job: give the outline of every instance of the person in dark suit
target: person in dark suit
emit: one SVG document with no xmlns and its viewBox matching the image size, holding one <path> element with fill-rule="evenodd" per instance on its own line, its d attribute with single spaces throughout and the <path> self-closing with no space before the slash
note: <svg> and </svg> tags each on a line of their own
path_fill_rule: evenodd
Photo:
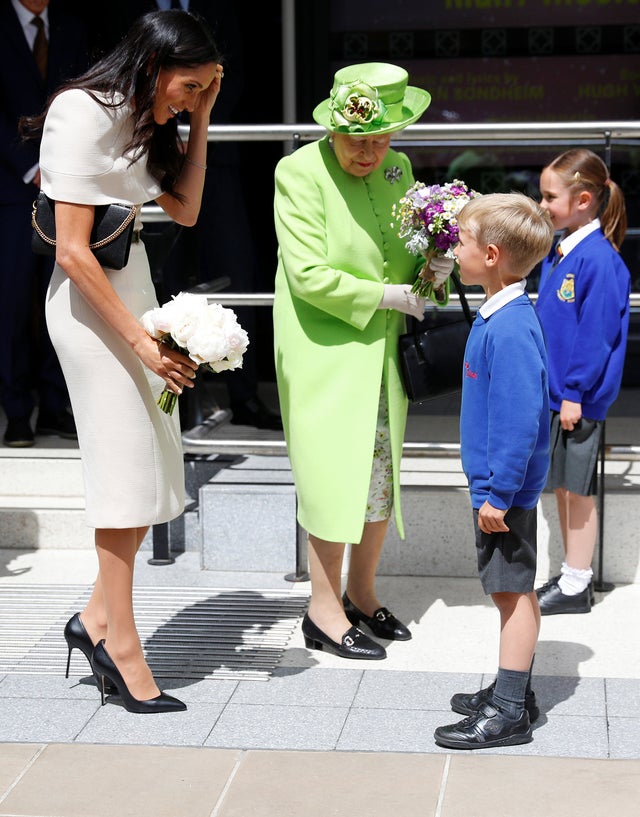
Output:
<svg viewBox="0 0 640 817">
<path fill-rule="evenodd" d="M 210 142 L 207 151 L 207 167 L 202 206 L 197 224 L 190 228 L 160 225 L 145 226 L 145 236 L 159 299 L 162 303 L 180 291 L 198 285 L 207 291 L 207 283 L 219 278 L 229 277 L 231 292 L 254 293 L 258 272 L 258 259 L 243 182 L 239 147 L 236 142 Z M 202 17 L 211 29 L 224 57 L 225 71 L 225 87 L 216 105 L 215 124 L 232 124 L 243 92 L 243 38 L 233 0 L 111 0 L 108 20 L 102 20 L 92 43 L 92 54 L 111 49 L 128 30 L 135 19 L 150 11 L 180 8 Z M 257 354 L 260 344 L 256 337 L 256 307 L 232 307 L 252 341 L 244 356 L 242 368 L 224 373 L 231 412 L 231 423 L 270 429 L 283 429 L 280 415 L 265 404 L 258 394 Z M 80 13 L 82 4 L 74 0 L 64 0 Z M 180 415 L 184 426 L 192 423 L 193 417 Z M 181 409 L 188 405 L 181 401 Z"/>
<path fill-rule="evenodd" d="M 53 259 L 35 255 L 31 248 L 31 209 L 39 188 L 38 144 L 22 142 L 18 132 L 18 117 L 39 112 L 52 91 L 65 80 L 83 71 L 87 67 L 88 41 L 85 27 L 80 20 L 59 12 L 55 0 L 50 5 L 48 0 L 0 0 L 0 370 L 0 400 L 7 419 L 3 443 L 13 447 L 32 446 L 35 440 L 30 418 L 37 400 L 38 407 L 36 434 L 56 434 L 70 439 L 76 436 L 74 420 L 68 408 L 69 399 L 63 376 L 44 321 L 44 298 L 53 267 Z M 35 17 L 43 21 L 43 50 L 36 44 L 39 28 L 30 21 Z"/>
</svg>

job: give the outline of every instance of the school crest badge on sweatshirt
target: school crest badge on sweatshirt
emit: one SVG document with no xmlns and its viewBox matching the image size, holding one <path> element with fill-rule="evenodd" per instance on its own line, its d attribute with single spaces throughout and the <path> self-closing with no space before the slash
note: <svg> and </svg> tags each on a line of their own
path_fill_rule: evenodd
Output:
<svg viewBox="0 0 640 817">
<path fill-rule="evenodd" d="M 564 278 L 557 292 L 557 297 L 562 301 L 570 303 L 575 301 L 575 284 L 574 280 L 575 276 L 572 274 L 567 274 Z"/>
</svg>

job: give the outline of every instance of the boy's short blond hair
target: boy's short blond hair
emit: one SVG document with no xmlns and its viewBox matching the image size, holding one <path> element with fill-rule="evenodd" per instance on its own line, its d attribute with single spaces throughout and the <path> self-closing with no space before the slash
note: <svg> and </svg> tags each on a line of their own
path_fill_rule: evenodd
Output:
<svg viewBox="0 0 640 817">
<path fill-rule="evenodd" d="M 481 246 L 495 245 L 506 253 L 511 263 L 511 271 L 513 275 L 522 278 L 526 277 L 539 261 L 549 254 L 553 241 L 554 228 L 549 214 L 533 199 L 521 193 L 514 192 L 480 195 L 470 200 L 462 209 L 458 217 L 459 228 L 469 231 L 476 242 Z"/>
</svg>

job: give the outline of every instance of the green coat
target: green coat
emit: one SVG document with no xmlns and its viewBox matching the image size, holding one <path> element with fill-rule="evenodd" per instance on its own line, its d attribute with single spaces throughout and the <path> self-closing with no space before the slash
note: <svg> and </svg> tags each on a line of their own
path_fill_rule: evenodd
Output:
<svg viewBox="0 0 640 817">
<path fill-rule="evenodd" d="M 412 283 L 425 260 L 410 255 L 392 224 L 392 207 L 415 181 L 408 156 L 389 149 L 382 166 L 364 179 L 343 172 L 326 138 L 302 147 L 279 161 L 275 173 L 275 225 L 279 247 L 273 315 L 277 384 L 286 440 L 297 494 L 299 523 L 307 532 L 329 541 L 358 544 L 363 532 L 370 479 L 381 381 L 385 383 L 388 401 L 393 469 L 395 519 L 400 536 L 404 536 L 400 503 L 399 470 L 408 406 L 399 371 L 398 335 L 405 330 L 405 316 L 398 311 L 377 309 L 385 283 Z M 391 180 L 400 168 L 400 179 Z M 385 178 L 387 168 L 396 171 Z"/>
</svg>

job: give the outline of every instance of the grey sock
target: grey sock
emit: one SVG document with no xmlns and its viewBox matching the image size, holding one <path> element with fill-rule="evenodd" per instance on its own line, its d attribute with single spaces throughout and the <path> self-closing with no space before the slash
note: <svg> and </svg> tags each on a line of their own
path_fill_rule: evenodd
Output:
<svg viewBox="0 0 640 817">
<path fill-rule="evenodd" d="M 499 668 L 493 693 L 493 703 L 509 717 L 516 718 L 520 716 L 524 709 L 526 689 L 529 678 L 529 671 L 516 671 Z"/>
<path fill-rule="evenodd" d="M 531 682 L 533 670 L 533 667 L 535 659 L 535 655 L 534 653 L 530 667 L 528 677 L 526 688 L 526 693 L 530 693 L 532 691 Z"/>
</svg>

